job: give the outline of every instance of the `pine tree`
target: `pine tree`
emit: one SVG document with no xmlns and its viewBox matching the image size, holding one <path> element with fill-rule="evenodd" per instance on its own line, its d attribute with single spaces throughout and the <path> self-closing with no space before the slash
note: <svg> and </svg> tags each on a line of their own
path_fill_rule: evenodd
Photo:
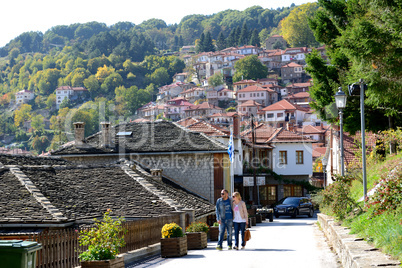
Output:
<svg viewBox="0 0 402 268">
<path fill-rule="evenodd" d="M 226 47 L 232 47 L 236 46 L 237 42 L 236 35 L 236 29 L 232 29 L 229 35 L 226 39 Z"/>
<path fill-rule="evenodd" d="M 212 40 L 211 34 L 212 33 L 208 31 L 204 39 L 204 43 L 203 48 L 205 52 L 215 52 L 215 47 Z"/>
<path fill-rule="evenodd" d="M 240 46 L 245 45 L 247 45 L 248 44 L 250 39 L 249 38 L 249 33 L 246 23 L 244 22 L 241 30 L 238 43 Z"/>
<path fill-rule="evenodd" d="M 226 41 L 223 33 L 222 30 L 219 34 L 216 42 L 217 50 L 222 50 L 226 48 Z"/>
<path fill-rule="evenodd" d="M 205 51 L 205 46 L 204 48 L 205 41 L 205 37 L 204 33 L 201 33 L 200 39 L 196 45 L 196 53 L 200 53 Z"/>
<path fill-rule="evenodd" d="M 241 31 L 240 27 L 238 25 L 235 30 L 235 34 L 234 36 L 236 45 L 241 45 L 239 42 Z"/>
<path fill-rule="evenodd" d="M 250 41 L 250 43 L 248 44 L 259 47 L 261 46 L 259 37 L 257 29 L 254 29 L 251 36 Z"/>
</svg>

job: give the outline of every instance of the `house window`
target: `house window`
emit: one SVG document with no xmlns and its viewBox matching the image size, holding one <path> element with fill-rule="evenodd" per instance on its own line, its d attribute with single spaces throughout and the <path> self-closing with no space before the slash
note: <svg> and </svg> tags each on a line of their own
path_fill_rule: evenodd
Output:
<svg viewBox="0 0 402 268">
<path fill-rule="evenodd" d="M 273 113 L 269 113 L 268 115 L 267 113 L 267 118 L 273 118 L 274 116 L 274 114 Z"/>
<path fill-rule="evenodd" d="M 277 117 L 283 117 L 283 113 L 277 113 Z"/>
<path fill-rule="evenodd" d="M 279 154 L 280 154 L 279 157 L 279 163 L 282 164 L 287 164 L 287 151 L 280 151 Z"/>
<path fill-rule="evenodd" d="M 304 159 L 303 155 L 303 151 L 296 151 L 296 164 L 304 164 L 304 160 L 302 159 Z"/>
<path fill-rule="evenodd" d="M 284 192 L 284 197 L 293 196 L 299 196 L 299 197 L 303 196 L 302 186 L 298 185 L 285 185 L 283 186 Z"/>
<path fill-rule="evenodd" d="M 257 93 L 257 97 L 259 97 L 259 93 Z"/>
<path fill-rule="evenodd" d="M 264 97 L 264 93 L 261 93 L 261 97 Z"/>
</svg>

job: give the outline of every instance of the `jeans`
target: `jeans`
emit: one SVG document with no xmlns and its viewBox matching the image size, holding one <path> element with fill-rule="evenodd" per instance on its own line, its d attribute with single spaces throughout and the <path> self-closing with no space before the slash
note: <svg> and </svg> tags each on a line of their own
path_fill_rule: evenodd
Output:
<svg viewBox="0 0 402 268">
<path fill-rule="evenodd" d="M 239 247 L 239 231 L 241 234 L 242 241 L 241 246 L 245 246 L 246 242 L 244 239 L 244 235 L 246 224 L 246 222 L 234 222 L 233 225 L 234 225 L 235 235 L 235 241 L 234 243 L 236 247 Z"/>
<path fill-rule="evenodd" d="M 226 228 L 227 234 L 227 243 L 228 247 L 231 247 L 232 245 L 232 234 L 233 220 L 231 219 L 224 219 L 226 220 L 221 220 L 221 224 L 219 226 L 219 231 L 218 246 L 221 247 L 223 243 L 225 230 Z"/>
</svg>

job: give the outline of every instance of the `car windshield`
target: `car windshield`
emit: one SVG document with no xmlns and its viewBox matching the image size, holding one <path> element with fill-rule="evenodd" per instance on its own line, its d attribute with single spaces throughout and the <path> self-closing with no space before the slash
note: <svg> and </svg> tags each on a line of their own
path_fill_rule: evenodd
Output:
<svg viewBox="0 0 402 268">
<path fill-rule="evenodd" d="M 293 205 L 297 205 L 295 206 L 299 205 L 299 199 L 297 198 L 287 198 L 283 200 L 280 204 Z"/>
</svg>

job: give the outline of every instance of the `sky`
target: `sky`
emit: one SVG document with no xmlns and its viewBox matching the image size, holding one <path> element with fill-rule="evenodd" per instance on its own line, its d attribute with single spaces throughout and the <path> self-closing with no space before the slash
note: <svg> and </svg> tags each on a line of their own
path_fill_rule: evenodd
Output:
<svg viewBox="0 0 402 268">
<path fill-rule="evenodd" d="M 69 25 L 75 23 L 84 23 L 94 21 L 104 23 L 109 26 L 121 21 L 127 21 L 137 24 L 152 18 L 162 19 L 168 24 L 179 23 L 182 18 L 187 15 L 196 14 L 211 15 L 224 10 L 230 9 L 242 11 L 249 7 L 256 5 L 267 8 L 289 7 L 292 3 L 299 5 L 309 2 L 315 2 L 315 0 L 283 0 L 279 1 L 255 0 L 236 1 L 220 0 L 202 0 L 198 1 L 178 0 L 159 0 L 155 1 L 151 0 L 115 0 L 111 1 L 99 0 L 70 0 L 66 1 L 54 0 L 8 0 L 1 4 L 2 12 L 0 19 L 0 47 L 4 46 L 10 41 L 24 32 L 33 31 L 39 31 L 44 33 L 52 27 L 59 25 Z"/>
</svg>

